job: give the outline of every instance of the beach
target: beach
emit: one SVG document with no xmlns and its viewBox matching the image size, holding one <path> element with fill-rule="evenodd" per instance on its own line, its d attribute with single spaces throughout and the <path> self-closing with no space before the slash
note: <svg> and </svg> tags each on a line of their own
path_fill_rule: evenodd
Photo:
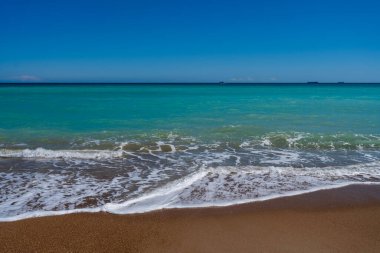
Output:
<svg viewBox="0 0 380 253">
<path fill-rule="evenodd" d="M 165 84 L 43 85 L 39 84 L 23 86 L 11 85 L 0 86 L 0 108 L 8 108 L 0 113 L 0 252 L 256 252 L 380 252 L 380 116 L 380 86 L 367 84 L 345 85 L 315 85 L 290 83 L 285 85 L 271 84 L 233 85 Z"/>
<path fill-rule="evenodd" d="M 84 213 L 28 219 L 12 222 L 0 222 L 0 252 L 7 252 L 380 252 L 380 185 L 352 185 L 336 189 L 324 190 L 293 196 L 239 205 L 225 207 L 159 210 L 142 214 L 122 215 L 103 213 Z"/>
<path fill-rule="evenodd" d="M 48 1 L 0 1 L 0 22 L 3 26 L 0 50 L 0 253 L 81 252 L 176 253 L 304 253 L 353 252 L 380 253 L 380 33 L 375 32 L 380 26 L 380 1 L 363 1 L 353 4 L 340 1 L 124 1 Z"/>
</svg>

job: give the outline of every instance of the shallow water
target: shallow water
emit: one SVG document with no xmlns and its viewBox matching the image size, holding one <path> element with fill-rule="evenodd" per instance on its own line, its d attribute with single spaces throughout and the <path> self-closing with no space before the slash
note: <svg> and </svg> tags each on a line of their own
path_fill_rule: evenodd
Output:
<svg viewBox="0 0 380 253">
<path fill-rule="evenodd" d="M 89 210 L 95 211 L 104 210 L 117 213 L 131 213 L 173 207 L 224 205 L 238 203 L 355 183 L 380 183 L 380 85 L 359 85 L 354 86 L 276 85 L 235 86 L 231 85 L 106 85 L 0 86 L 0 187 L 0 220 L 21 218 L 36 215 L 48 215 L 56 213 Z"/>
</svg>

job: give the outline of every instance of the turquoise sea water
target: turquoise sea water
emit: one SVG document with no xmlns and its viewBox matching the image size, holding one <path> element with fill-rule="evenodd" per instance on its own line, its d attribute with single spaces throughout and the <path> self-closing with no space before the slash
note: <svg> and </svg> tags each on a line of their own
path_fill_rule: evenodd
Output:
<svg viewBox="0 0 380 253">
<path fill-rule="evenodd" d="M 2 85 L 0 89 L 0 217 L 5 218 L 42 215 L 48 211 L 91 210 L 104 210 L 120 213 L 143 211 L 166 207 L 222 205 L 247 201 L 358 182 L 380 182 L 380 85 L 204 85 Z"/>
</svg>

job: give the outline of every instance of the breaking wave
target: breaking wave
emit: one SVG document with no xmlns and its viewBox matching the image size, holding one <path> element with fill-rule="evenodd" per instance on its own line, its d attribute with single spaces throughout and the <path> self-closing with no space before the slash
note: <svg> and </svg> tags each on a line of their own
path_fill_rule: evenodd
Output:
<svg viewBox="0 0 380 253">
<path fill-rule="evenodd" d="M 14 145 L 3 143 L 0 150 L 0 221 L 8 221 L 32 217 L 80 212 L 95 212 L 104 211 L 122 214 L 144 212 L 165 208 L 222 206 L 273 198 L 357 183 L 380 183 L 380 139 L 378 135 L 364 135 L 346 134 L 322 135 L 303 133 L 271 133 L 260 136 L 240 139 L 235 138 L 216 141 L 172 134 L 165 136 L 155 136 L 139 138 L 121 139 L 87 140 L 73 141 L 64 149 L 33 148 L 30 144 Z"/>
</svg>

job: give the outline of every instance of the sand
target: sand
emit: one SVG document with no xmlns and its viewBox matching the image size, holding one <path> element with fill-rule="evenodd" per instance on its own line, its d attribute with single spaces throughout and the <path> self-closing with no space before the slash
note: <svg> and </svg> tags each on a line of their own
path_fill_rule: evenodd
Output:
<svg viewBox="0 0 380 253">
<path fill-rule="evenodd" d="M 331 190 L 324 190 L 306 194 L 235 206 L 215 208 L 181 209 L 166 210 L 134 215 L 116 215 L 104 213 L 90 214 L 77 214 L 29 219 L 13 222 L 0 222 L 0 252 L 192 252 L 357 252 L 380 252 L 380 185 L 355 185 Z"/>
</svg>

